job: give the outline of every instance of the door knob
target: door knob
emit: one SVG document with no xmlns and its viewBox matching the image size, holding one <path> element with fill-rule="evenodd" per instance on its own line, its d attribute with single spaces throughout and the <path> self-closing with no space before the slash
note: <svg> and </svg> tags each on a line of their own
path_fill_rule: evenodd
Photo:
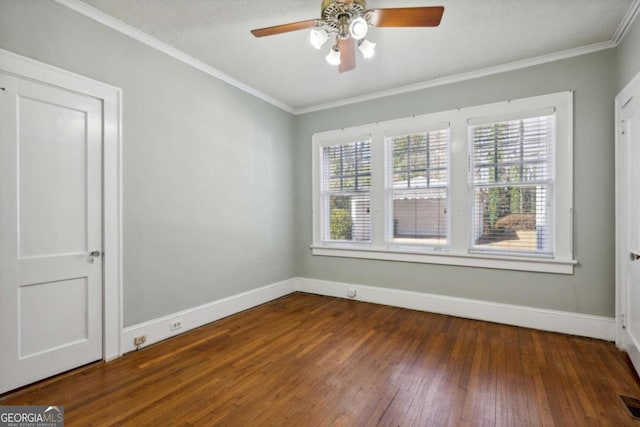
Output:
<svg viewBox="0 0 640 427">
<path fill-rule="evenodd" d="M 634 252 L 630 252 L 630 260 L 632 261 L 636 261 L 640 259 L 640 254 Z"/>
<path fill-rule="evenodd" d="M 101 254 L 101 252 L 99 251 L 93 251 L 88 254 L 92 257 L 99 257 Z"/>
</svg>

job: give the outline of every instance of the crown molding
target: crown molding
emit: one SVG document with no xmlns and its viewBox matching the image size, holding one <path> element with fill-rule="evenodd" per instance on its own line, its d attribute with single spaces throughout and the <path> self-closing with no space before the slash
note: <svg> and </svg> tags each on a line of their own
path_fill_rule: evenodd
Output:
<svg viewBox="0 0 640 427">
<path fill-rule="evenodd" d="M 295 113 L 294 109 L 278 100 L 244 83 L 182 51 L 175 48 L 126 23 L 103 12 L 79 0 L 53 0 L 56 2 L 123 34 L 166 54 L 186 64 L 260 99 L 290 113 Z"/>
<path fill-rule="evenodd" d="M 615 47 L 613 41 L 609 41 L 541 56 L 535 57 L 500 65 L 458 74 L 395 88 L 366 94 L 337 101 L 296 109 L 295 114 L 303 114 L 377 99 L 421 90 L 425 89 L 479 78 L 516 70 L 591 53 Z"/>
<path fill-rule="evenodd" d="M 272 97 L 177 49 L 79 0 L 54 0 L 54 1 L 166 54 L 213 77 L 218 79 L 285 111 L 297 115 L 324 110 L 421 90 L 498 74 L 561 60 L 617 47 L 628 31 L 634 21 L 640 13 L 640 0 L 634 0 L 627 11 L 611 40 L 591 45 L 526 59 L 435 79 L 390 89 L 375 92 L 331 102 L 297 108 L 288 105 L 277 99 Z"/>
<path fill-rule="evenodd" d="M 622 40 L 631 26 L 634 21 L 640 13 L 640 0 L 634 0 L 630 6 L 617 29 L 612 38 L 612 42 L 617 46 Z"/>
</svg>

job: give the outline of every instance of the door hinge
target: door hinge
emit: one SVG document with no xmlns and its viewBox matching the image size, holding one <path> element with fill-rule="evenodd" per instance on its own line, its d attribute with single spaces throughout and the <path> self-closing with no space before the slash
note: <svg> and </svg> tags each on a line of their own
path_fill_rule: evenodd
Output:
<svg viewBox="0 0 640 427">
<path fill-rule="evenodd" d="M 626 133 L 626 123 L 623 119 L 620 123 L 620 131 L 621 135 L 625 135 Z"/>
<path fill-rule="evenodd" d="M 620 323 L 623 329 L 626 329 L 626 320 L 624 312 L 623 314 L 620 314 L 619 317 Z"/>
</svg>

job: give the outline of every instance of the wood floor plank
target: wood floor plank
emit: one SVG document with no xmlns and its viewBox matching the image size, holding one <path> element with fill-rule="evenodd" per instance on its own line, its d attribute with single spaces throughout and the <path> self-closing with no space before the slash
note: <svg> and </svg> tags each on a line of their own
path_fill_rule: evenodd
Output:
<svg viewBox="0 0 640 427">
<path fill-rule="evenodd" d="M 155 426 L 159 425 L 230 426 L 544 426 L 587 425 L 636 426 L 640 424 L 630 418 L 617 395 L 640 397 L 640 383 L 625 355 L 608 342 L 314 295 L 296 293 L 137 351 L 109 363 L 97 363 L 0 397 L 1 405 L 64 405 L 66 426 Z"/>
</svg>

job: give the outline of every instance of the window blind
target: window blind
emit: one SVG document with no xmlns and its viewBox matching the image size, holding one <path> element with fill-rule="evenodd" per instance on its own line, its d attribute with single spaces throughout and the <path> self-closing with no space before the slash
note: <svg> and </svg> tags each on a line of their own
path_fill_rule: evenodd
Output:
<svg viewBox="0 0 640 427">
<path fill-rule="evenodd" d="M 474 249 L 520 253 L 553 254 L 553 186 L 554 182 L 553 163 L 555 140 L 555 114 L 542 116 L 470 126 L 469 130 L 472 147 L 472 232 L 470 246 Z"/>
<path fill-rule="evenodd" d="M 387 172 L 389 177 L 387 189 L 387 222 L 387 241 L 394 244 L 441 246 L 447 244 L 448 236 L 448 220 L 449 148 L 450 133 L 448 128 L 419 133 L 415 133 L 387 138 L 388 162 Z"/>
<path fill-rule="evenodd" d="M 346 144 L 324 147 L 322 151 L 322 198 L 323 214 L 321 218 L 322 228 L 322 239 L 326 241 L 347 241 L 362 242 L 371 240 L 371 225 L 370 202 L 371 180 L 371 141 L 361 141 Z"/>
</svg>

